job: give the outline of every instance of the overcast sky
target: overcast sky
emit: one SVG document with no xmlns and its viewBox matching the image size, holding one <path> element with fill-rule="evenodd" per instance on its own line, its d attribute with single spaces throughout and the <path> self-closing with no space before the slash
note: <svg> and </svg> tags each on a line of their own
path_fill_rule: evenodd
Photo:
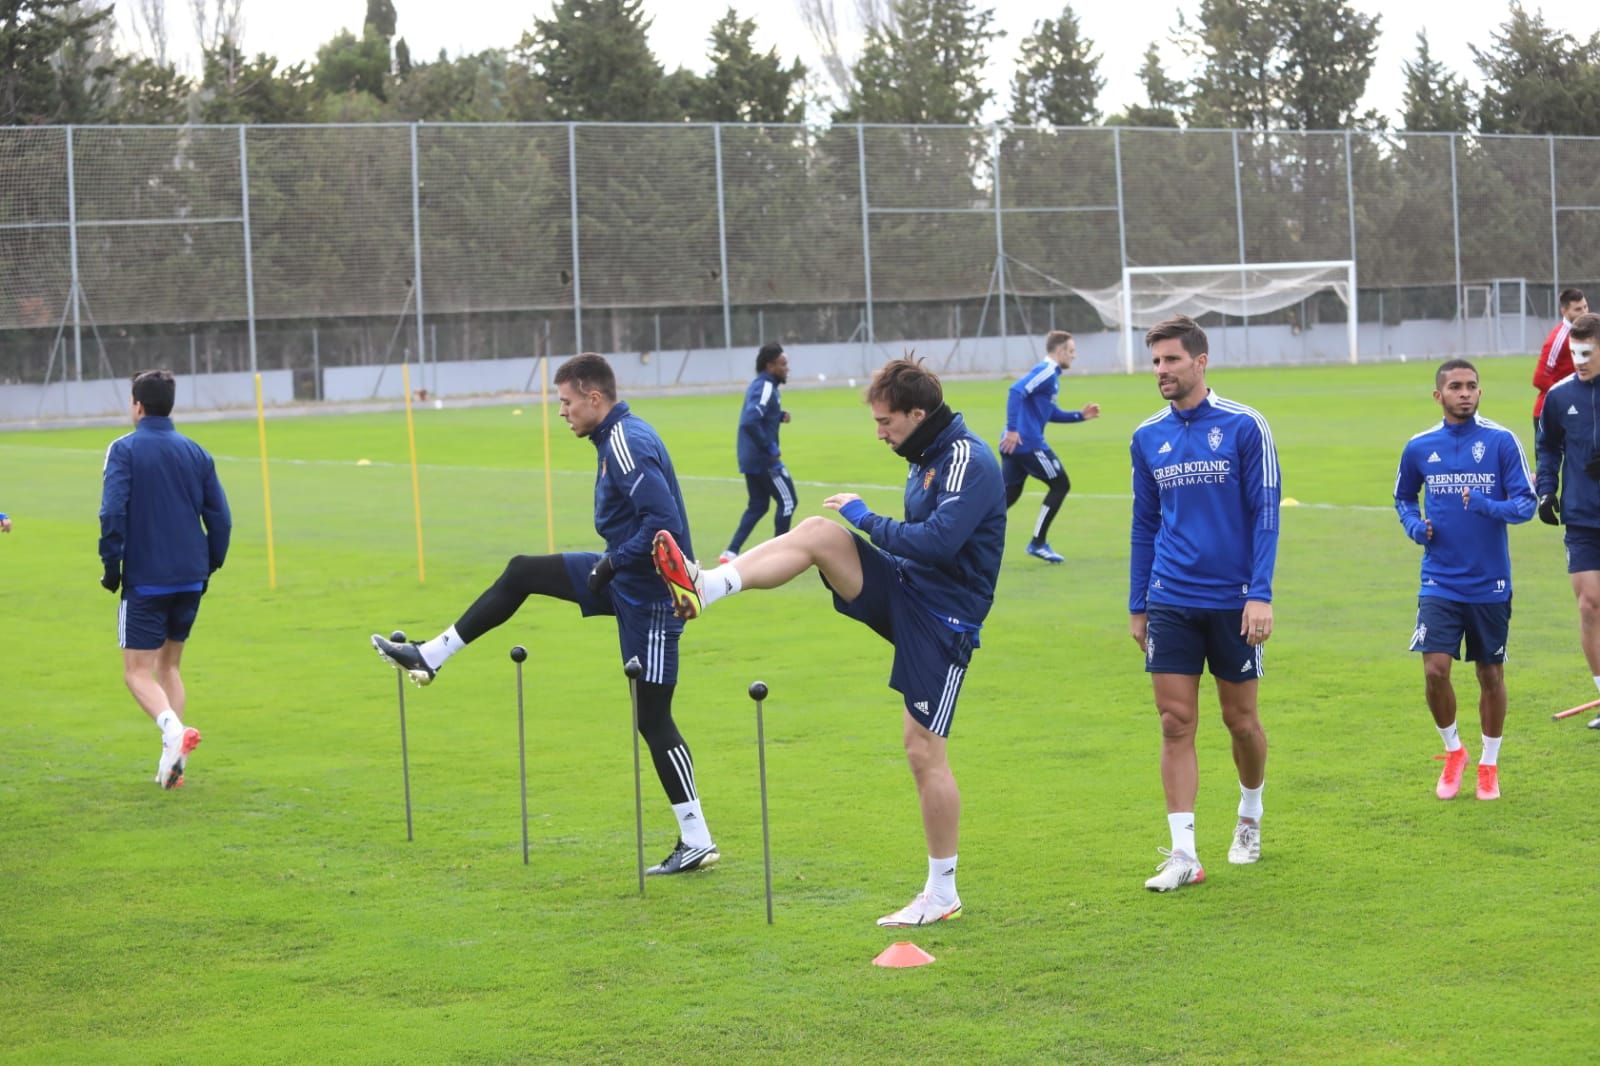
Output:
<svg viewBox="0 0 1600 1066">
<path fill-rule="evenodd" d="M 1414 54 L 1416 33 L 1426 25 L 1434 55 L 1475 86 L 1480 81 L 1467 45 L 1488 46 L 1491 32 L 1506 20 L 1510 0 L 1419 0 L 1383 5 L 1370 0 L 1354 0 L 1357 10 L 1382 13 L 1379 51 L 1365 103 L 1397 121 L 1403 84 L 1402 64 Z M 432 59 L 442 48 L 452 55 L 511 45 L 552 7 L 551 0 L 396 0 L 398 29 L 417 59 Z M 1146 45 L 1170 35 L 1180 8 L 1192 14 L 1199 0 L 1123 0 L 1119 3 L 1078 1 L 1075 5 L 1084 32 L 1101 54 L 1100 74 L 1107 80 L 1099 104 L 1106 114 L 1143 99 L 1137 73 Z M 344 27 L 359 34 L 366 0 L 244 0 L 243 44 L 248 53 L 264 51 L 288 63 L 313 60 L 317 48 Z M 655 53 L 667 70 L 682 66 L 704 73 L 709 29 L 727 8 L 723 0 L 645 0 L 644 7 L 653 19 L 650 36 Z M 1018 47 L 1036 19 L 1060 14 L 1057 0 L 992 0 L 997 26 L 1007 34 L 992 47 L 988 78 L 997 98 L 986 118 L 1000 118 L 1009 105 L 1008 85 Z M 740 0 L 734 5 L 743 17 L 756 17 L 760 45 L 776 49 L 786 61 L 797 56 L 820 75 L 817 50 L 791 0 Z M 1546 21 L 1584 40 L 1600 26 L 1600 6 L 1577 0 L 1530 0 L 1524 7 L 1543 12 Z M 176 59 L 196 69 L 189 0 L 168 0 L 169 33 Z M 833 0 L 842 21 L 854 10 L 854 0 Z M 120 0 L 119 17 L 132 10 L 134 0 Z M 1175 71 L 1183 72 L 1184 57 L 1174 54 Z"/>
</svg>

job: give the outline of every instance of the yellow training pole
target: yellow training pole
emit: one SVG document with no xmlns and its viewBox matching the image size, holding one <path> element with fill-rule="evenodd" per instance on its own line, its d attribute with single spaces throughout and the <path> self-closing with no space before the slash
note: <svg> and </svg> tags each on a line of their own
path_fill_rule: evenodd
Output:
<svg viewBox="0 0 1600 1066">
<path fill-rule="evenodd" d="M 409 364 L 402 363 L 402 378 L 405 397 L 405 408 L 416 533 L 418 558 L 419 583 L 425 583 L 425 572 L 420 492 L 412 407 L 412 397 L 409 374 Z"/>
<path fill-rule="evenodd" d="M 547 535 L 547 551 L 551 554 L 555 554 L 555 544 L 553 510 L 553 492 L 550 450 L 550 422 L 548 398 L 548 371 L 549 357 L 544 355 L 541 359 L 540 384 L 540 405 L 542 420 L 544 477 Z"/>
<path fill-rule="evenodd" d="M 254 375 L 256 403 L 258 418 L 258 433 L 264 500 L 267 557 L 269 576 L 269 588 L 276 590 L 275 558 L 266 431 L 265 427 L 262 376 L 259 372 Z"/>
</svg>

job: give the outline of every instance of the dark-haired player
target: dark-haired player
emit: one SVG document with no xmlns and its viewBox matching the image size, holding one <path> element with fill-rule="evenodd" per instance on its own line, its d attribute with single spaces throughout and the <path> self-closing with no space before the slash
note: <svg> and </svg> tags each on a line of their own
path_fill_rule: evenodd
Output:
<svg viewBox="0 0 1600 1066">
<path fill-rule="evenodd" d="M 636 657 L 644 669 L 637 685 L 639 726 L 678 824 L 678 841 L 669 855 L 646 873 L 665 876 L 707 867 L 721 857 L 707 827 L 697 789 L 692 756 L 671 715 L 682 626 L 653 572 L 649 551 L 655 530 L 666 528 L 688 538 L 686 511 L 670 457 L 657 432 L 618 400 L 614 371 L 600 354 L 584 353 L 560 365 L 555 376 L 561 415 L 576 436 L 589 438 L 597 450 L 594 526 L 607 547 L 604 553 L 584 552 L 512 557 L 499 578 L 446 631 L 423 643 L 394 643 L 374 634 L 370 640 L 379 653 L 420 686 L 430 684 L 446 661 L 476 639 L 509 620 L 531 595 L 577 603 L 583 616 L 612 615 L 616 620 L 623 662 Z"/>
<path fill-rule="evenodd" d="M 211 576 L 227 559 L 232 517 L 211 456 L 200 446 L 175 430 L 171 416 L 176 394 L 175 378 L 167 370 L 148 370 L 134 376 L 131 389 L 131 415 L 135 430 L 113 441 L 107 451 L 103 473 L 99 550 L 103 571 L 101 585 L 119 596 L 118 642 L 123 651 L 124 681 L 140 707 L 152 718 L 164 737 L 155 781 L 167 790 L 182 785 L 189 755 L 202 739 L 199 730 L 183 725 L 187 693 L 180 674 L 181 658 Z"/>
<path fill-rule="evenodd" d="M 873 513 L 858 495 L 838 492 L 823 502 L 866 536 L 858 536 L 827 518 L 814 516 L 729 563 L 701 572 L 668 529 L 656 535 L 655 562 L 682 618 L 693 618 L 714 601 L 745 589 L 776 588 L 814 567 L 833 594 L 834 609 L 869 626 L 895 647 L 890 686 L 903 696 L 903 744 L 917 787 L 927 845 L 928 871 L 924 887 L 906 906 L 877 920 L 880 926 L 915 926 L 960 917 L 962 905 L 955 888 L 960 797 L 947 757 L 947 738 L 969 660 L 992 602 L 1004 544 L 1005 506 L 998 466 L 987 445 L 945 404 L 939 378 L 915 361 L 901 358 L 879 369 L 866 393 L 879 438 L 910 463 L 902 521 Z"/>
</svg>

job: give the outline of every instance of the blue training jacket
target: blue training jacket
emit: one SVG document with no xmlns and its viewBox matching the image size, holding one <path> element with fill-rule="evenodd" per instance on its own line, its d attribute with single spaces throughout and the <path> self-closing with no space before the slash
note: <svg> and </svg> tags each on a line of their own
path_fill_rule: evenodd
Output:
<svg viewBox="0 0 1600 1066">
<path fill-rule="evenodd" d="M 1541 432 L 1537 445 L 1537 467 L 1536 492 L 1540 497 L 1557 491 L 1559 481 L 1562 524 L 1600 528 L 1600 483 L 1585 473 L 1584 468 L 1591 458 L 1600 455 L 1600 378 L 1586 383 L 1573 373 L 1549 389 L 1541 416 Z"/>
<path fill-rule="evenodd" d="M 868 512 L 850 520 L 876 545 L 896 558 L 901 577 L 912 598 L 953 629 L 977 634 L 992 605 L 1004 547 L 1006 511 L 1004 490 L 998 463 L 987 444 L 968 430 L 958 413 L 919 457 L 912 458 L 904 495 L 904 522 Z"/>
<path fill-rule="evenodd" d="M 104 567 L 120 567 L 124 586 L 132 591 L 197 589 L 225 562 L 231 535 L 231 514 L 211 456 L 202 447 L 175 430 L 171 417 L 144 415 L 131 432 L 111 442 L 104 461 L 99 552 Z"/>
<path fill-rule="evenodd" d="M 1466 603 L 1499 603 L 1511 600 L 1512 588 L 1507 525 L 1529 521 L 1537 506 L 1523 446 L 1512 431 L 1476 414 L 1472 420 L 1458 425 L 1444 421 L 1411 438 L 1402 451 L 1394 491 L 1395 508 L 1408 537 L 1424 547 L 1419 595 Z M 1417 499 L 1424 485 L 1426 489 L 1426 517 L 1432 528 L 1431 540 Z M 1464 506 L 1462 489 L 1472 490 Z"/>
<path fill-rule="evenodd" d="M 1150 603 L 1213 609 L 1238 609 L 1248 600 L 1270 602 L 1279 531 L 1278 519 L 1281 491 L 1278 459 L 1268 423 L 1256 410 L 1210 392 L 1193 410 L 1181 411 L 1169 406 L 1143 422 L 1134 432 L 1130 446 L 1133 490 L 1129 602 L 1129 613 L 1143 613 Z"/>
<path fill-rule="evenodd" d="M 687 557 L 693 558 L 686 510 L 671 459 L 655 429 L 631 412 L 626 402 L 617 402 L 590 437 L 597 450 L 597 473 L 595 485 L 595 529 L 604 541 L 617 570 L 611 588 L 627 602 L 635 604 L 671 601 L 651 562 L 651 544 L 657 530 L 670 531 Z"/>
<path fill-rule="evenodd" d="M 739 421 L 737 440 L 737 458 L 740 471 L 745 474 L 763 475 L 780 463 L 779 429 L 782 415 L 779 381 L 770 373 L 760 372 L 747 388 Z"/>
<path fill-rule="evenodd" d="M 1021 450 L 1036 451 L 1046 447 L 1044 428 L 1047 423 L 1077 423 L 1085 420 L 1081 411 L 1062 410 L 1056 403 L 1062 369 L 1054 360 L 1048 358 L 1035 366 L 1010 386 L 1007 398 L 1006 431 L 1019 433 Z"/>
</svg>

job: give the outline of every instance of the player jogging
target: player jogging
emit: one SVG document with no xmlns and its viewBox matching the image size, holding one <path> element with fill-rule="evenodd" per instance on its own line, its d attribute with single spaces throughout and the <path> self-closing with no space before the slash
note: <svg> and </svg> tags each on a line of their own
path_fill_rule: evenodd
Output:
<svg viewBox="0 0 1600 1066">
<path fill-rule="evenodd" d="M 1481 394 L 1477 370 L 1467 359 L 1450 359 L 1436 370 L 1434 397 L 1443 410 L 1442 422 L 1411 438 L 1402 451 L 1394 491 L 1395 506 L 1406 535 L 1424 547 L 1416 624 L 1409 648 L 1422 654 L 1428 707 L 1446 749 L 1445 765 L 1435 789 L 1439 799 L 1455 798 L 1469 754 L 1460 740 L 1451 670 L 1464 638 L 1467 659 L 1474 663 L 1478 683 L 1482 752 L 1478 765 L 1476 796 L 1481 800 L 1499 799 L 1497 764 L 1507 707 L 1504 666 L 1513 598 L 1507 525 L 1529 521 L 1537 507 L 1524 452 L 1513 432 L 1477 415 Z M 1418 498 L 1425 487 L 1427 501 L 1419 511 Z"/>
<path fill-rule="evenodd" d="M 734 559 L 772 502 L 777 503 L 773 534 L 780 535 L 789 531 L 796 504 L 794 483 L 781 459 L 779 426 L 790 421 L 790 414 L 781 407 L 780 389 L 787 381 L 789 363 L 780 344 L 769 341 L 759 351 L 755 363 L 757 374 L 747 389 L 739 421 L 736 448 L 738 466 L 746 481 L 748 503 L 728 547 L 719 557 L 719 562 L 726 563 Z"/>
<path fill-rule="evenodd" d="M 1596 686 L 1600 690 L 1600 384 L 1595 380 L 1600 371 L 1600 315 L 1585 313 L 1572 322 L 1569 337 L 1574 373 L 1553 386 L 1546 395 L 1537 440 L 1537 474 L 1538 514 L 1541 521 L 1551 525 L 1564 524 L 1567 568 L 1579 611 L 1581 645 Z M 1600 714 L 1587 723 L 1590 729 L 1600 730 Z"/>
<path fill-rule="evenodd" d="M 1560 320 L 1545 339 L 1532 379 L 1532 384 L 1538 391 L 1533 411 L 1536 440 L 1539 430 L 1542 411 L 1549 389 L 1575 371 L 1570 349 L 1570 330 L 1573 323 L 1579 316 L 1589 312 L 1585 294 L 1577 288 L 1567 288 L 1559 294 Z"/>
<path fill-rule="evenodd" d="M 1027 554 L 1053 564 L 1063 563 L 1063 557 L 1048 544 L 1049 529 L 1070 491 L 1070 480 L 1055 452 L 1049 448 L 1043 432 L 1047 423 L 1079 423 L 1099 417 L 1100 407 L 1094 402 L 1077 411 L 1062 410 L 1056 403 L 1061 373 L 1070 368 L 1076 353 L 1074 336 L 1064 331 L 1052 331 L 1046 335 L 1046 357 L 1010 386 L 1007 398 L 1006 429 L 999 445 L 1007 508 L 1018 502 L 1029 476 L 1045 482 L 1047 490 L 1026 549 Z"/>
<path fill-rule="evenodd" d="M 130 392 L 134 431 L 110 443 L 104 460 L 99 549 L 103 570 L 101 586 L 119 595 L 118 642 L 123 651 L 124 682 L 140 707 L 152 718 L 164 737 L 155 782 L 168 790 L 182 785 L 190 754 L 201 741 L 199 730 L 185 726 L 186 690 L 180 673 L 181 660 L 211 575 L 225 563 L 231 535 L 231 515 L 210 454 L 177 431 L 170 416 L 176 395 L 175 378 L 165 369 L 135 374 Z"/>
<path fill-rule="evenodd" d="M 645 669 L 637 684 L 638 730 L 649 746 L 655 768 L 678 823 L 679 838 L 669 856 L 646 871 L 650 875 L 673 875 L 709 866 L 721 857 L 708 830 L 697 790 L 692 756 L 674 721 L 671 706 L 678 673 L 678 645 L 682 627 L 649 562 L 651 539 L 657 529 L 668 528 L 688 538 L 686 511 L 670 457 L 657 432 L 617 399 L 614 371 L 601 355 L 586 353 L 564 362 L 555 375 L 561 415 L 576 436 L 589 438 L 597 450 L 594 525 L 607 551 L 512 557 L 500 577 L 445 631 L 428 642 L 396 644 L 375 634 L 370 640 L 379 653 L 420 686 L 431 683 L 446 661 L 482 635 L 508 621 L 532 594 L 577 604 L 583 616 L 612 615 L 616 620 L 623 662 L 636 657 Z"/>
<path fill-rule="evenodd" d="M 992 602 L 1004 544 L 1005 506 L 998 466 L 988 448 L 944 402 L 939 378 L 911 358 L 891 361 L 877 372 L 865 395 L 881 439 L 910 463 L 902 521 L 874 514 L 855 493 L 837 493 L 823 502 L 866 536 L 859 536 L 821 515 L 806 518 L 788 534 L 763 543 L 732 562 L 702 572 L 667 530 L 656 536 L 655 562 L 681 616 L 691 619 L 720 598 L 742 590 L 780 587 L 814 566 L 833 595 L 834 610 L 864 623 L 895 646 L 890 686 L 904 697 L 903 741 L 918 792 L 928 851 L 928 873 L 923 890 L 906 906 L 877 920 L 881 927 L 917 926 L 960 917 L 962 908 L 955 883 L 960 797 L 947 757 L 947 738 L 967 667 Z"/>
<path fill-rule="evenodd" d="M 1170 404 L 1136 428 L 1131 443 L 1133 497 L 1129 592 L 1130 635 L 1144 649 L 1162 729 L 1161 770 L 1172 847 L 1145 888 L 1164 892 L 1204 881 L 1205 874 L 1196 850 L 1194 820 L 1199 771 L 1195 749 L 1200 673 L 1207 664 L 1215 680 L 1224 724 L 1229 731 L 1242 794 L 1228 862 L 1242 864 L 1258 861 L 1267 743 L 1257 712 L 1257 691 L 1263 663 L 1262 647 L 1272 634 L 1272 580 L 1278 541 L 1278 514 L 1281 490 L 1277 455 L 1266 420 L 1254 409 L 1218 396 L 1205 385 L 1208 337 L 1192 319 L 1179 315 L 1152 328 L 1146 335 L 1160 392 Z"/>
</svg>

